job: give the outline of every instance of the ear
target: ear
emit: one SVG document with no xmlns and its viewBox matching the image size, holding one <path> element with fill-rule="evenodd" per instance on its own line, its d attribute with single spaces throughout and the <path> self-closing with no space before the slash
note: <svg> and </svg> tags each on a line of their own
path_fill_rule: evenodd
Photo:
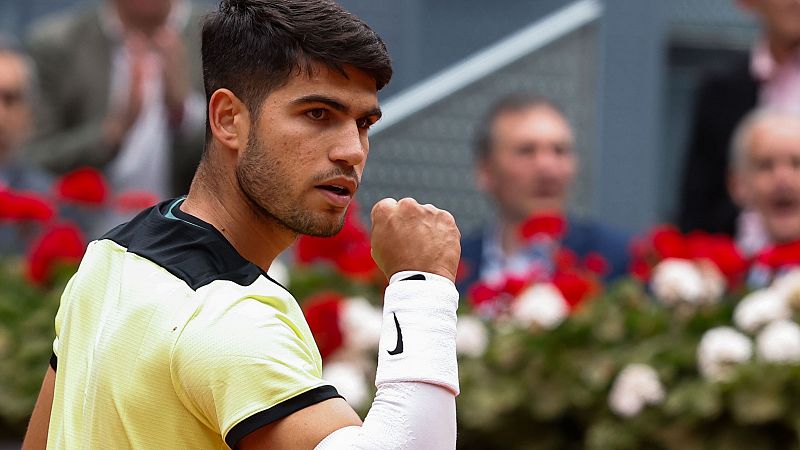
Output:
<svg viewBox="0 0 800 450">
<path fill-rule="evenodd" d="M 483 192 L 491 192 L 492 184 L 492 176 L 490 172 L 490 168 L 488 166 L 488 162 L 486 158 L 481 158 L 476 161 L 475 168 L 475 176 L 476 184 L 479 190 Z"/>
<path fill-rule="evenodd" d="M 249 112 L 244 104 L 232 91 L 223 88 L 215 91 L 209 101 L 208 110 L 210 127 L 213 138 L 225 147 L 235 151 L 245 148 L 250 128 L 250 119 Z"/>
<path fill-rule="evenodd" d="M 748 191 L 743 182 L 741 173 L 735 169 L 728 170 L 727 183 L 728 192 L 735 204 L 741 208 L 747 207 L 749 203 Z"/>
</svg>

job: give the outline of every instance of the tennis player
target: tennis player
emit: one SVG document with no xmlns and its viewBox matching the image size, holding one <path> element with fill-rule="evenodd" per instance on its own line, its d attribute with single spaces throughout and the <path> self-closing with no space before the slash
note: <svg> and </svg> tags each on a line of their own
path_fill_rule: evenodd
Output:
<svg viewBox="0 0 800 450">
<path fill-rule="evenodd" d="M 90 243 L 79 269 L 65 289 L 55 323 L 54 350 L 23 448 L 172 449 L 453 449 L 455 445 L 455 397 L 459 392 L 455 348 L 457 294 L 453 284 L 460 254 L 459 232 L 450 213 L 407 199 L 383 199 L 372 208 L 372 256 L 390 281 L 386 291 L 376 379 L 377 395 L 363 423 L 332 386 L 321 379 L 321 357 L 301 311 L 291 294 L 265 274 L 272 261 L 301 234 L 330 237 L 341 229 L 345 213 L 358 188 L 368 153 L 368 128 L 381 117 L 376 93 L 390 80 L 392 69 L 385 45 L 368 26 L 330 0 L 226 0 L 206 20 L 203 31 L 203 62 L 208 111 L 206 146 L 188 196 L 165 201 Z"/>
</svg>

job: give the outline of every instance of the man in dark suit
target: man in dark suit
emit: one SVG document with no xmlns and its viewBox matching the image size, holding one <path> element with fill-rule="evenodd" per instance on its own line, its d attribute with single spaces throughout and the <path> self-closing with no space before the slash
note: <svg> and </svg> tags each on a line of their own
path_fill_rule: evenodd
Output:
<svg viewBox="0 0 800 450">
<path fill-rule="evenodd" d="M 490 110 L 478 131 L 476 161 L 477 180 L 479 187 L 493 198 L 497 207 L 497 220 L 462 241 L 462 266 L 458 287 L 463 296 L 471 285 L 481 279 L 496 279 L 499 274 L 512 274 L 525 271 L 532 265 L 539 265 L 545 270 L 552 269 L 552 254 L 520 238 L 519 227 L 531 216 L 537 214 L 556 214 L 566 217 L 566 231 L 561 244 L 581 258 L 593 252 L 603 256 L 610 266 L 606 279 L 613 279 L 625 273 L 628 267 L 628 235 L 622 232 L 589 220 L 580 219 L 566 213 L 568 195 L 577 171 L 577 156 L 573 150 L 573 132 L 562 112 L 549 100 L 533 96 L 515 95 L 500 100 Z"/>
<path fill-rule="evenodd" d="M 760 220 L 757 216 L 745 215 L 739 219 L 739 210 L 728 195 L 728 157 L 733 131 L 745 115 L 755 107 L 800 107 L 800 2 L 777 0 L 738 0 L 739 4 L 757 17 L 763 29 L 763 38 L 755 44 L 750 55 L 738 61 L 725 71 L 710 74 L 700 87 L 695 106 L 693 123 L 681 189 L 681 203 L 678 221 L 684 232 L 696 229 L 733 235 L 739 233 L 742 239 L 751 239 L 740 234 L 751 233 L 743 228 L 756 229 L 752 233 L 759 234 Z"/>
</svg>

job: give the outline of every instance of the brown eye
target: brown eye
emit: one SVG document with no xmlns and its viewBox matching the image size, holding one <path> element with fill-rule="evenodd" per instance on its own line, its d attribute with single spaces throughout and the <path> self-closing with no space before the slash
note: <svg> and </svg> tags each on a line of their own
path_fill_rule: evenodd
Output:
<svg viewBox="0 0 800 450">
<path fill-rule="evenodd" d="M 310 118 L 314 120 L 323 120 L 328 117 L 327 116 L 327 111 L 324 109 L 318 108 L 306 112 L 306 115 Z"/>
</svg>

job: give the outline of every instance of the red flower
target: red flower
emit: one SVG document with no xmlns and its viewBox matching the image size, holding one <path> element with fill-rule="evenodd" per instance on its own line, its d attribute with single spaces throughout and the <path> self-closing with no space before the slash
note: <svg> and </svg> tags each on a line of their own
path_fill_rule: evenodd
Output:
<svg viewBox="0 0 800 450">
<path fill-rule="evenodd" d="M 322 358 L 325 359 L 337 351 L 342 346 L 344 338 L 340 323 L 341 310 L 344 300 L 342 296 L 336 293 L 328 292 L 323 292 L 317 294 L 306 300 L 303 307 L 305 316 L 310 329 L 315 339 Z"/>
<path fill-rule="evenodd" d="M 730 284 L 735 284 L 743 277 L 747 270 L 748 266 L 748 262 L 739 251 L 734 241 L 730 237 L 722 235 L 715 235 L 699 232 L 695 232 L 688 235 L 686 241 L 689 252 L 692 259 L 707 259 L 714 263 L 720 271 L 728 280 Z"/>
<path fill-rule="evenodd" d="M 532 279 L 524 277 L 509 276 L 495 284 L 490 284 L 482 281 L 474 284 L 468 289 L 468 295 L 470 303 L 475 310 L 490 317 L 495 317 L 507 311 L 514 298 L 520 294 L 532 283 Z"/>
<path fill-rule="evenodd" d="M 520 227 L 519 231 L 521 236 L 526 240 L 538 235 L 544 235 L 555 240 L 560 239 L 565 233 L 567 225 L 563 216 L 556 214 L 537 214 L 528 218 Z"/>
<path fill-rule="evenodd" d="M 587 278 L 580 276 L 577 272 L 571 271 L 565 272 L 557 272 L 554 276 L 552 282 L 560 291 L 569 305 L 571 310 L 575 309 L 583 302 L 588 299 L 590 295 L 594 292 L 595 288 L 594 284 Z"/>
<path fill-rule="evenodd" d="M 97 170 L 89 167 L 85 167 L 66 174 L 56 184 L 56 192 L 59 199 L 69 202 L 87 205 L 101 205 L 106 201 L 107 195 L 107 186 L 104 176 Z"/>
<path fill-rule="evenodd" d="M 564 247 L 560 247 L 554 254 L 554 265 L 556 270 L 564 271 L 573 269 L 577 266 L 578 258 L 576 253 L 569 249 Z"/>
<path fill-rule="evenodd" d="M 368 234 L 358 218 L 356 211 L 356 205 L 352 204 L 348 210 L 343 228 L 337 235 L 327 238 L 304 236 L 300 237 L 295 247 L 295 253 L 297 261 L 302 264 L 306 264 L 318 261 L 329 261 L 344 274 L 366 279 L 372 278 L 378 269 L 371 255 L 371 244 Z"/>
<path fill-rule="evenodd" d="M 795 241 L 789 243 L 779 244 L 766 249 L 758 254 L 756 258 L 758 262 L 774 270 L 783 267 L 791 266 L 800 264 L 800 241 Z"/>
<path fill-rule="evenodd" d="M 49 281 L 53 271 L 59 264 L 67 264 L 78 263 L 83 255 L 86 245 L 79 229 L 71 224 L 63 224 L 53 226 L 44 232 L 34 244 L 27 258 L 27 277 L 36 284 L 44 284 Z"/>
<path fill-rule="evenodd" d="M 600 254 L 596 252 L 590 252 L 584 257 L 583 261 L 583 265 L 591 272 L 597 275 L 602 276 L 606 275 L 610 270 L 610 266 L 607 260 Z"/>
<path fill-rule="evenodd" d="M 474 308 L 479 308 L 483 305 L 491 303 L 501 294 L 501 290 L 495 288 L 484 282 L 479 282 L 472 285 L 469 289 L 469 296 L 470 302 Z"/>
<path fill-rule="evenodd" d="M 667 225 L 656 228 L 652 235 L 653 246 L 656 252 L 661 259 L 673 258 L 690 259 L 688 247 L 684 238 L 678 230 L 671 226 Z"/>
<path fill-rule="evenodd" d="M 629 271 L 633 276 L 643 282 L 646 282 L 650 277 L 652 273 L 652 268 L 647 262 L 642 259 L 633 259 L 630 266 Z"/>
<path fill-rule="evenodd" d="M 23 193 L 8 191 L 0 191 L 0 220 L 19 221 L 25 221 L 29 220 L 36 221 L 45 222 L 51 219 L 54 214 L 54 209 L 49 202 L 33 193 Z"/>
</svg>

